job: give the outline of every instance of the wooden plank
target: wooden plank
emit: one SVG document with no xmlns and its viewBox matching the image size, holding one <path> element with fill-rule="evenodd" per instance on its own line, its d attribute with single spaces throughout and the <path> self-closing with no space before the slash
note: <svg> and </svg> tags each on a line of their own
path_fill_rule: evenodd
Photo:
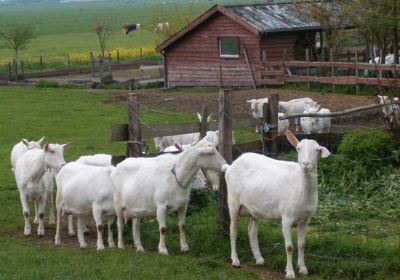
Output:
<svg viewBox="0 0 400 280">
<path fill-rule="evenodd" d="M 258 88 L 257 87 L 256 83 L 252 69 L 251 65 L 247 52 L 246 48 L 244 46 L 243 50 L 245 55 L 245 59 L 248 67 L 248 71 L 249 71 L 253 86 L 254 89 Z"/>
<path fill-rule="evenodd" d="M 128 112 L 128 133 L 127 154 L 128 157 L 140 157 L 142 154 L 140 143 L 141 139 L 141 123 L 140 116 L 139 95 L 135 93 L 129 93 L 127 98 Z"/>
<path fill-rule="evenodd" d="M 111 124 L 110 135 L 110 142 L 116 142 L 127 141 L 128 139 L 128 124 Z"/>
</svg>

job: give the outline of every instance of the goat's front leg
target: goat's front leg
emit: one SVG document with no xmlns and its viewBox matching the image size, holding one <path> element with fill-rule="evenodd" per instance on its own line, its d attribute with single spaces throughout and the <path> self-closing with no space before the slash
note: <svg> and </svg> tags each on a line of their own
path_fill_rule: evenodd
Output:
<svg viewBox="0 0 400 280">
<path fill-rule="evenodd" d="M 134 245 L 135 246 L 137 251 L 144 252 L 144 249 L 141 243 L 140 232 L 141 217 L 136 217 L 132 219 L 132 230 Z"/>
<path fill-rule="evenodd" d="M 185 218 L 188 204 L 184 204 L 186 205 L 182 207 L 178 210 L 178 221 L 180 233 L 180 241 L 181 251 L 183 252 L 187 252 L 189 251 L 189 247 L 186 240 L 185 233 Z"/>
<path fill-rule="evenodd" d="M 285 243 L 285 247 L 287 256 L 286 275 L 287 280 L 288 279 L 293 279 L 295 278 L 295 274 L 293 269 L 292 258 L 293 249 L 291 233 L 291 228 L 292 224 L 291 221 L 285 218 L 282 218 L 282 229 Z"/>
<path fill-rule="evenodd" d="M 250 218 L 250 222 L 248 227 L 248 231 L 250 243 L 254 258 L 256 259 L 256 264 L 258 265 L 262 265 L 264 264 L 264 260 L 260 252 L 258 238 L 258 223 L 256 219 L 252 218 Z"/>
<path fill-rule="evenodd" d="M 68 233 L 70 236 L 74 236 L 75 234 L 75 232 L 73 224 L 73 215 L 71 214 L 69 215 L 68 216 Z"/>
<path fill-rule="evenodd" d="M 77 215 L 77 220 L 78 236 L 78 240 L 80 244 L 80 248 L 86 248 L 87 246 L 87 245 L 84 238 L 84 233 L 83 228 L 84 220 L 83 220 L 81 215 Z"/>
<path fill-rule="evenodd" d="M 44 215 L 46 203 L 46 196 L 40 196 L 38 199 L 38 211 L 39 223 L 37 232 L 38 236 L 44 236 L 44 231 L 45 233 L 44 226 Z"/>
<path fill-rule="evenodd" d="M 307 267 L 305 265 L 304 259 L 305 241 L 305 237 L 308 224 L 306 223 L 302 224 L 298 224 L 297 228 L 298 240 L 298 263 L 299 273 L 302 275 L 307 275 L 308 273 Z"/>
<path fill-rule="evenodd" d="M 22 193 L 20 195 L 20 199 L 22 207 L 24 219 L 25 224 L 24 229 L 24 234 L 26 235 L 30 235 L 31 233 L 31 227 L 29 219 L 30 214 L 29 210 L 28 199 L 27 195 L 26 195 Z"/>
<path fill-rule="evenodd" d="M 157 209 L 157 220 L 159 224 L 159 226 L 160 238 L 158 247 L 159 253 L 164 255 L 168 255 L 168 251 L 166 247 L 165 241 L 166 231 L 166 224 L 167 212 L 167 208 L 164 204 L 163 206 L 158 206 Z"/>
<path fill-rule="evenodd" d="M 33 199 L 35 212 L 34 224 L 38 224 L 39 223 L 38 208 L 38 203 L 36 198 Z"/>
</svg>

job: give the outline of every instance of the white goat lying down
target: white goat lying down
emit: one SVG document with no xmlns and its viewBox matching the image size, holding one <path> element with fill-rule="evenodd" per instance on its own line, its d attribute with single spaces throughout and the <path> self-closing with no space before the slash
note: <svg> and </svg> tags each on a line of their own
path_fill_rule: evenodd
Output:
<svg viewBox="0 0 400 280">
<path fill-rule="evenodd" d="M 29 150 L 25 153 L 17 160 L 14 172 L 17 185 L 20 194 L 20 198 L 25 222 L 24 233 L 26 235 L 31 235 L 31 226 L 29 220 L 29 211 L 28 198 L 32 197 L 37 203 L 37 211 L 39 219 L 38 234 L 39 236 L 44 235 L 44 226 L 43 221 L 46 202 L 50 192 L 52 191 L 48 189 L 53 187 L 53 172 L 57 173 L 65 163 L 63 155 L 64 149 L 68 147 L 70 143 L 61 145 L 59 144 L 45 144 L 43 149 L 36 149 Z"/>
<path fill-rule="evenodd" d="M 394 105 L 388 105 L 384 107 L 382 107 L 382 111 L 385 119 L 389 124 L 393 124 L 396 119 L 398 123 L 399 121 L 400 123 L 400 107 L 399 103 Z M 395 102 L 399 101 L 399 97 L 395 97 L 391 98 L 387 96 L 377 95 L 378 102 L 379 104 L 383 104 Z"/>
<path fill-rule="evenodd" d="M 102 234 L 104 226 L 103 223 L 103 218 L 106 218 L 108 226 L 108 244 L 111 249 L 114 245 L 111 228 L 115 215 L 115 211 L 113 197 L 113 189 L 109 174 L 113 167 L 103 167 L 85 164 L 78 162 L 70 162 L 64 166 L 56 177 L 57 187 L 56 207 L 57 209 L 57 224 L 55 240 L 56 245 L 61 244 L 60 234 L 61 222 L 61 218 L 63 214 L 72 214 L 77 216 L 78 231 L 78 238 L 81 248 L 85 248 L 87 245 L 84 239 L 84 217 L 92 214 L 96 224 L 97 232 L 97 250 L 104 249 Z"/>
<path fill-rule="evenodd" d="M 329 132 L 331 124 L 331 117 L 301 117 L 300 120 L 301 125 L 302 129 L 303 132 L 308 134 L 318 132 L 316 133 Z M 304 111 L 303 113 L 308 114 L 315 114 L 313 113 L 322 114 L 329 114 L 332 112 L 328 109 L 324 108 L 322 108 L 318 110 L 318 108 L 308 108 L 310 109 Z"/>
<path fill-rule="evenodd" d="M 188 251 L 188 245 L 186 241 L 184 229 L 186 211 L 189 202 L 190 190 L 189 184 L 193 177 L 200 168 L 220 171 L 227 167 L 225 161 L 215 148 L 213 144 L 204 139 L 198 143 L 179 154 L 165 154 L 152 158 L 129 158 L 118 164 L 111 174 L 111 178 L 114 188 L 114 200 L 116 213 L 118 220 L 118 248 L 125 248 L 122 237 L 123 233 L 123 218 L 132 217 L 133 234 L 134 244 L 138 252 L 144 250 L 140 239 L 140 222 L 142 217 L 151 217 L 156 216 L 159 224 L 160 240 L 158 249 L 161 254 L 167 255 L 168 253 L 165 243 L 167 213 L 178 211 L 181 251 L 185 252 Z"/>
<path fill-rule="evenodd" d="M 248 230 L 251 248 L 257 264 L 263 264 L 264 260 L 260 253 L 257 236 L 258 226 L 258 220 L 281 219 L 287 257 L 286 278 L 291 279 L 295 278 L 292 262 L 292 254 L 293 250 L 291 234 L 291 228 L 293 224 L 297 224 L 298 236 L 298 261 L 299 273 L 304 275 L 309 273 L 304 263 L 304 252 L 306 228 L 318 205 L 317 180 L 317 159 L 319 155 L 324 158 L 331 154 L 326 148 L 319 145 L 316 141 L 305 139 L 299 142 L 295 136 L 288 130 L 286 139 L 298 150 L 298 163 L 272 159 L 262 155 L 251 153 L 246 153 L 240 156 L 227 170 L 225 175 L 228 193 L 228 203 L 231 221 L 230 228 L 232 265 L 238 267 L 240 264 L 236 249 L 237 227 L 238 218 L 243 213 L 250 214 L 250 222 Z"/>
</svg>

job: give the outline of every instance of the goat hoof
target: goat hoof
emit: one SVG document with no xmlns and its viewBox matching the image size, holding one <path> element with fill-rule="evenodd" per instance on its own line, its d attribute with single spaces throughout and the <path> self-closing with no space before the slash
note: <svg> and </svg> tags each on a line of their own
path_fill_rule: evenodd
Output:
<svg viewBox="0 0 400 280">
<path fill-rule="evenodd" d="M 188 252 L 189 251 L 189 247 L 186 243 L 186 245 L 182 245 L 181 248 L 181 252 L 184 253 Z"/>
<path fill-rule="evenodd" d="M 264 259 L 261 257 L 260 257 L 256 259 L 256 265 L 263 265 L 264 263 Z"/>
<path fill-rule="evenodd" d="M 232 263 L 232 267 L 236 268 L 240 268 L 240 262 L 237 258 L 236 260 L 233 260 Z"/>
<path fill-rule="evenodd" d="M 287 271 L 286 274 L 286 279 L 295 279 L 295 274 L 293 270 L 289 271 Z"/>
<path fill-rule="evenodd" d="M 115 246 L 116 245 L 112 242 L 109 242 L 108 247 L 110 248 L 114 248 Z"/>
<path fill-rule="evenodd" d="M 38 236 L 40 237 L 44 236 L 44 231 L 38 231 Z"/>
<path fill-rule="evenodd" d="M 67 233 L 71 236 L 75 236 L 76 235 L 75 231 L 70 231 Z"/>
<path fill-rule="evenodd" d="M 104 250 L 105 246 L 104 248 L 104 245 L 100 245 L 100 247 L 98 244 L 97 249 L 98 251 L 103 250 Z"/>
<path fill-rule="evenodd" d="M 299 274 L 304 275 L 308 275 L 308 271 L 306 266 L 303 266 L 303 267 L 299 269 Z"/>
<path fill-rule="evenodd" d="M 136 246 L 136 251 L 139 252 L 144 252 L 144 249 L 142 245 L 138 246 Z"/>
<path fill-rule="evenodd" d="M 31 235 L 31 230 L 24 230 L 24 235 L 28 236 Z"/>
<path fill-rule="evenodd" d="M 81 249 L 83 249 L 87 248 L 87 244 L 85 243 L 81 243 L 80 246 Z"/>
<path fill-rule="evenodd" d="M 55 245 L 61 245 L 61 243 L 60 239 L 56 237 L 55 240 Z"/>
<path fill-rule="evenodd" d="M 124 244 L 119 242 L 118 244 L 118 248 L 123 249 L 125 249 Z"/>
<path fill-rule="evenodd" d="M 49 224 L 55 224 L 55 218 L 54 217 L 50 217 L 48 223 Z"/>
<path fill-rule="evenodd" d="M 33 222 L 35 223 L 33 224 L 38 224 L 39 223 L 39 219 L 36 217 L 35 217 Z"/>
<path fill-rule="evenodd" d="M 159 248 L 159 253 L 166 256 L 168 255 L 168 250 L 165 248 Z"/>
</svg>

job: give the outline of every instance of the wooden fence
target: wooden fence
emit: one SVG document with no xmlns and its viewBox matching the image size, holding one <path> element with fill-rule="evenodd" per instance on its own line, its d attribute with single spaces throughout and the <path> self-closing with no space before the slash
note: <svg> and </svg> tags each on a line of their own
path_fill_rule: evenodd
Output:
<svg viewBox="0 0 400 280">
<path fill-rule="evenodd" d="M 317 83 L 335 85 L 352 85 L 357 87 L 359 85 L 367 85 L 391 87 L 400 87 L 400 65 L 396 64 L 389 65 L 383 64 L 374 64 L 354 62 L 337 62 L 331 61 L 327 62 L 295 61 L 276 61 L 272 62 L 264 62 L 261 66 L 261 85 L 283 85 L 287 83 Z M 377 77 L 366 77 L 364 74 L 367 70 L 370 74 L 372 70 Z M 322 73 L 328 74 L 323 77 Z M 387 78 L 391 76 L 394 78 Z"/>
</svg>

